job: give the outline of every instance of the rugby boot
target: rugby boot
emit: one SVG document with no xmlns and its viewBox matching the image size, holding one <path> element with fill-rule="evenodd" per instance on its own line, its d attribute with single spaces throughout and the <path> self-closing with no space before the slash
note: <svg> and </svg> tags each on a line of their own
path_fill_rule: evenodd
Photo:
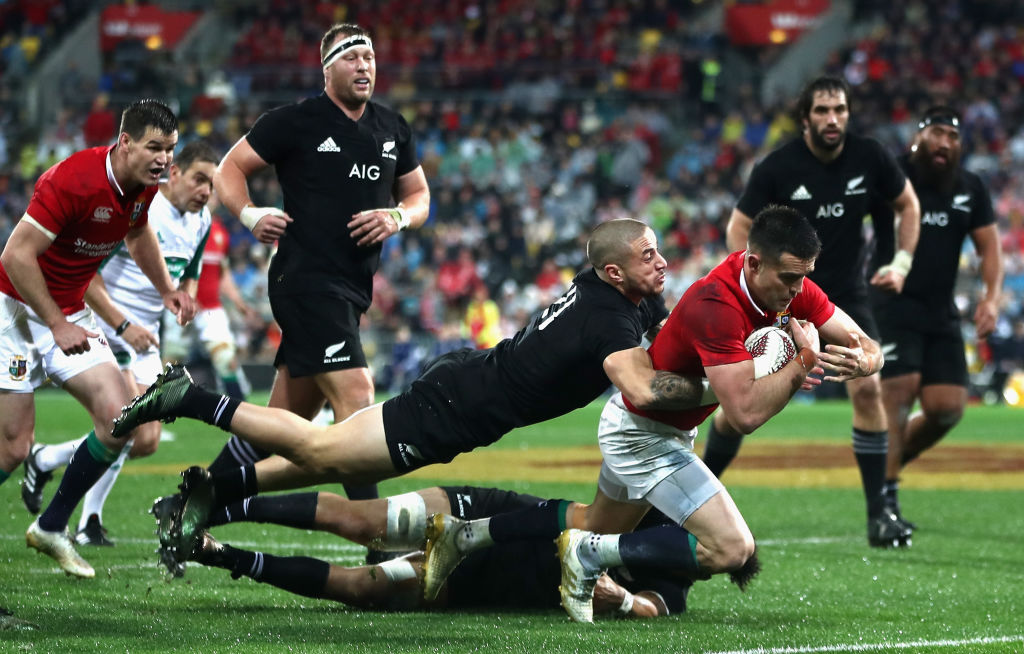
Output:
<svg viewBox="0 0 1024 654">
<path fill-rule="evenodd" d="M 561 566 L 561 581 L 559 588 L 562 606 L 573 621 L 584 623 L 593 623 L 593 595 L 595 586 L 603 570 L 593 569 L 585 565 L 579 557 L 579 546 L 592 532 L 576 529 L 567 529 L 562 532 L 555 541 Z"/>
<path fill-rule="evenodd" d="M 67 531 L 54 532 L 42 530 L 36 520 L 31 524 L 26 533 L 26 545 L 53 558 L 67 574 L 83 578 L 93 578 L 95 574 L 94 568 L 78 554 Z"/>
<path fill-rule="evenodd" d="M 424 566 L 424 598 L 429 601 L 435 599 L 448 577 L 465 557 L 465 553 L 459 550 L 457 539 L 458 534 L 467 522 L 447 514 L 436 513 L 429 517 L 425 528 L 426 538 Z"/>
<path fill-rule="evenodd" d="M 160 374 L 152 385 L 142 395 L 138 396 L 122 409 L 121 415 L 113 421 L 112 436 L 116 438 L 126 437 L 138 426 L 150 421 L 159 420 L 165 423 L 173 422 L 188 390 L 195 385 L 191 376 L 183 365 L 167 364 L 164 372 Z"/>
</svg>

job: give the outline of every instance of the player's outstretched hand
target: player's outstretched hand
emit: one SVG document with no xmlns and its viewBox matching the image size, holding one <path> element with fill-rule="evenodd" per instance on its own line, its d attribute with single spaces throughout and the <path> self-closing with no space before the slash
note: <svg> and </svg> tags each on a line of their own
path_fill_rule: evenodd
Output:
<svg viewBox="0 0 1024 654">
<path fill-rule="evenodd" d="M 64 354 L 68 355 L 81 354 L 91 349 L 88 338 L 97 338 L 99 334 L 85 329 L 80 326 L 70 322 L 63 321 L 51 328 L 55 344 L 59 347 Z"/>
<path fill-rule="evenodd" d="M 352 238 L 356 241 L 358 246 L 363 247 L 371 246 L 382 242 L 387 238 L 401 229 L 393 209 L 380 208 L 366 210 L 353 215 L 351 220 L 347 225 L 350 230 Z"/>
<path fill-rule="evenodd" d="M 819 360 L 824 368 L 837 374 L 824 377 L 825 381 L 831 381 L 840 382 L 859 377 L 870 375 L 873 371 L 871 367 L 871 362 L 861 346 L 859 334 L 850 333 L 850 347 L 845 347 L 828 343 L 823 351 L 819 353 Z"/>
<path fill-rule="evenodd" d="M 794 319 L 787 323 L 790 333 L 793 337 L 797 352 L 804 347 L 810 348 L 817 354 L 820 348 L 820 337 L 816 328 L 812 323 L 799 321 Z M 823 382 L 819 376 L 824 373 L 824 369 L 816 365 L 808 373 L 801 386 L 801 390 L 813 390 Z"/>
</svg>

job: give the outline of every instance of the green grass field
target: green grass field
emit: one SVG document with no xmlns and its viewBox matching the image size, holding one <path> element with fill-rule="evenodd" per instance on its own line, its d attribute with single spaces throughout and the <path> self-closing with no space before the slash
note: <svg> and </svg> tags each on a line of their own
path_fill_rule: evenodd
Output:
<svg viewBox="0 0 1024 654">
<path fill-rule="evenodd" d="M 744 595 L 721 578 L 694 586 L 686 614 L 648 621 L 600 620 L 594 625 L 573 625 L 561 612 L 444 614 L 374 613 L 295 596 L 247 579 L 233 581 L 225 570 L 189 567 L 186 578 L 168 581 L 156 565 L 152 518 L 146 513 L 154 497 L 173 491 L 179 470 L 193 463 L 208 463 L 226 440 L 223 432 L 186 420 L 168 426 L 175 436 L 152 458 L 128 463 L 106 507 L 105 522 L 118 546 L 82 552 L 98 571 L 96 580 L 76 580 L 61 574 L 51 560 L 25 548 L 24 531 L 31 521 L 18 496 L 19 470 L 0 490 L 0 603 L 40 627 L 34 631 L 0 631 L 0 652 L 186 651 L 223 652 L 467 652 L 471 651 L 562 652 L 1023 652 L 1024 643 L 1024 411 L 972 406 L 956 432 L 905 476 L 902 494 L 905 514 L 920 525 L 911 550 L 877 551 L 866 546 L 862 498 L 849 444 L 849 406 L 843 403 L 793 404 L 749 441 L 724 480 L 759 541 L 763 570 Z M 586 501 L 592 498 L 599 457 L 594 438 L 598 404 L 570 416 L 512 434 L 491 448 L 380 486 L 383 495 L 443 483 L 494 485 Z M 229 525 L 216 532 L 226 542 L 283 555 L 311 555 L 341 563 L 359 563 L 365 550 L 332 537 L 259 525 Z M 84 432 L 85 413 L 63 392 L 39 393 L 37 440 L 54 443 Z"/>
</svg>

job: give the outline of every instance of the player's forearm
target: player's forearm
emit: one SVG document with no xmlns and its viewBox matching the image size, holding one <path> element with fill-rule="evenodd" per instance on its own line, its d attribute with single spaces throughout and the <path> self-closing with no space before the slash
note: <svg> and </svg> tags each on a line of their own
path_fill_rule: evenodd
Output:
<svg viewBox="0 0 1024 654">
<path fill-rule="evenodd" d="M 176 285 L 171 278 L 160 250 L 158 241 L 154 231 L 148 226 L 135 230 L 131 230 L 125 238 L 125 244 L 136 263 L 160 295 L 164 296 L 176 289 Z"/>
<path fill-rule="evenodd" d="M 684 410 L 703 405 L 714 404 L 717 400 L 707 380 L 699 377 L 685 377 L 666 371 L 654 371 L 649 386 L 649 393 L 644 394 L 642 400 L 643 404 L 633 403 L 639 408 L 645 410 Z"/>
<path fill-rule="evenodd" d="M 214 187 L 222 204 L 237 217 L 245 206 L 252 203 L 248 189 L 247 178 L 241 169 L 231 159 L 230 153 L 217 168 L 214 178 Z"/>
<path fill-rule="evenodd" d="M 9 253 L 5 250 L 2 263 L 14 288 L 25 302 L 48 327 L 52 328 L 66 319 L 60 308 L 51 296 L 37 259 L 32 253 L 15 250 Z"/>
<path fill-rule="evenodd" d="M 109 325 L 116 328 L 124 322 L 126 318 L 113 302 L 108 292 L 101 276 L 95 274 L 86 291 L 85 301 L 101 319 Z"/>
<path fill-rule="evenodd" d="M 178 288 L 186 293 L 195 300 L 198 288 L 198 280 L 194 278 L 184 278 L 180 283 Z"/>
<path fill-rule="evenodd" d="M 754 431 L 783 409 L 789 401 L 801 387 L 818 360 L 808 348 L 802 348 L 799 355 L 775 373 L 751 380 L 737 388 L 718 389 L 722 410 L 730 424 L 743 434 L 748 434 Z M 712 379 L 712 388 L 715 389 L 716 380 Z"/>
<path fill-rule="evenodd" d="M 428 189 L 424 188 L 409 195 L 402 199 L 397 203 L 397 207 L 404 211 L 410 222 L 409 228 L 417 228 L 423 225 L 426 221 L 429 214 L 430 194 Z"/>
</svg>

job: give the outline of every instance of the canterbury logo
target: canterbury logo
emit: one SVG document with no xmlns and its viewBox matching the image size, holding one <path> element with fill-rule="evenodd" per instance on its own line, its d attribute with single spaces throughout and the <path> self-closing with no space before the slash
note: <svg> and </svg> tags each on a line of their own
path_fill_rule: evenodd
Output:
<svg viewBox="0 0 1024 654">
<path fill-rule="evenodd" d="M 94 212 L 93 219 L 94 222 L 106 223 L 110 221 L 113 210 L 111 207 L 97 207 Z"/>
<path fill-rule="evenodd" d="M 846 195 L 853 195 L 864 194 L 867 190 L 860 186 L 864 180 L 864 175 L 860 175 L 852 179 L 847 182 Z"/>
<path fill-rule="evenodd" d="M 812 195 L 809 192 L 804 185 L 800 185 L 792 194 L 790 200 L 808 200 L 812 199 Z"/>
<path fill-rule="evenodd" d="M 970 212 L 970 208 L 967 204 L 970 200 L 970 194 L 956 194 L 953 199 L 952 208 L 964 212 Z"/>
<path fill-rule="evenodd" d="M 320 152 L 341 152 L 341 149 L 337 146 L 332 137 L 328 137 L 318 146 L 317 151 Z"/>
<path fill-rule="evenodd" d="M 340 351 L 345 347 L 347 341 L 342 341 L 342 342 L 328 346 L 325 350 L 324 357 L 332 357 Z"/>
</svg>

